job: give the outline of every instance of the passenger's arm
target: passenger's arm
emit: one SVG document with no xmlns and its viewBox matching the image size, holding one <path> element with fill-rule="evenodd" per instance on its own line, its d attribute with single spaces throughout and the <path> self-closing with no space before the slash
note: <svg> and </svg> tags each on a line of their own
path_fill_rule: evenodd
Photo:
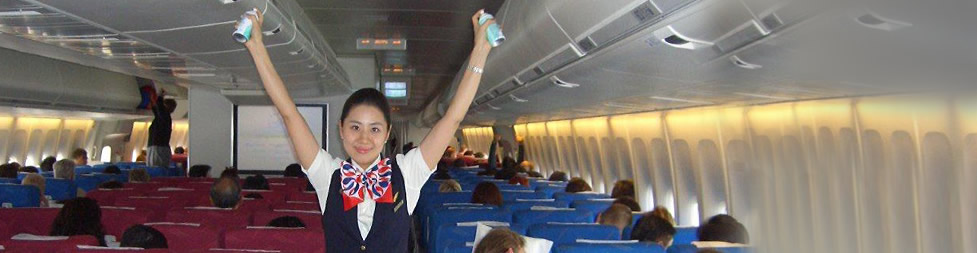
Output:
<svg viewBox="0 0 977 253">
<path fill-rule="evenodd" d="M 258 12 L 257 17 L 249 16 L 253 23 L 250 39 L 244 43 L 251 54 L 266 92 L 282 117 L 296 155 L 299 162 L 305 170 L 309 169 L 317 155 L 320 148 L 302 115 L 300 114 L 271 61 L 262 39 L 261 25 L 263 20 L 262 13 Z"/>
<path fill-rule="evenodd" d="M 474 30 L 474 47 L 468 59 L 467 69 L 465 70 L 456 92 L 443 118 L 438 121 L 426 137 L 422 141 L 419 146 L 428 168 L 432 170 L 436 168 L 437 163 L 463 119 L 477 91 L 481 76 L 481 73 L 475 73 L 471 67 L 476 67 L 480 69 L 484 68 L 486 59 L 491 47 L 486 39 L 485 31 L 489 24 L 493 24 L 495 20 L 491 20 L 481 25 L 478 24 L 478 19 L 480 15 L 484 10 L 479 10 L 471 19 Z"/>
</svg>

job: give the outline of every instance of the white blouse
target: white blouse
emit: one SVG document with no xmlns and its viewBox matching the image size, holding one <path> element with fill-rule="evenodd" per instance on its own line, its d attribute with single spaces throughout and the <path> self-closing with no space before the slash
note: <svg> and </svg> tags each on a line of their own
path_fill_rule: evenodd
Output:
<svg viewBox="0 0 977 253">
<path fill-rule="evenodd" d="M 397 164 L 403 174 L 407 201 L 408 215 L 412 213 L 418 201 L 421 189 L 430 176 L 434 171 L 429 168 L 424 160 L 420 150 L 415 148 L 405 155 L 401 154 L 396 155 Z M 321 212 L 325 213 L 326 205 L 333 173 L 340 168 L 344 159 L 333 157 L 321 148 L 312 164 L 305 172 L 316 191 L 318 198 Z M 365 194 L 363 201 L 357 205 L 357 216 L 358 226 L 361 236 L 365 240 L 372 226 L 376 202 Z M 359 171 L 366 171 L 353 161 L 352 166 Z M 379 156 L 368 168 L 375 166 L 380 160 Z"/>
</svg>

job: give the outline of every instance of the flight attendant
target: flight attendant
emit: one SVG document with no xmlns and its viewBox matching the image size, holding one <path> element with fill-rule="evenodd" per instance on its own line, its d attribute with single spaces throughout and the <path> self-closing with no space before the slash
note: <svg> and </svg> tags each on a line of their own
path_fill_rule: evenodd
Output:
<svg viewBox="0 0 977 253">
<path fill-rule="evenodd" d="M 254 24 L 250 39 L 244 44 L 252 56 L 265 89 L 282 118 L 298 159 L 316 190 L 323 216 L 327 252 L 407 252 L 411 218 L 409 216 L 417 204 L 421 188 L 428 179 L 463 119 L 477 91 L 485 61 L 491 47 L 486 39 L 485 29 L 495 21 L 477 24 L 481 10 L 471 18 L 475 33 L 473 49 L 458 88 L 443 118 L 439 120 L 418 147 L 406 153 L 390 157 L 382 157 L 381 152 L 389 137 L 391 109 L 384 95 L 376 89 L 369 88 L 356 91 L 345 102 L 338 124 L 344 150 L 350 157 L 346 159 L 335 158 L 320 147 L 287 91 L 272 63 L 262 40 L 261 14 L 249 17 Z"/>
</svg>

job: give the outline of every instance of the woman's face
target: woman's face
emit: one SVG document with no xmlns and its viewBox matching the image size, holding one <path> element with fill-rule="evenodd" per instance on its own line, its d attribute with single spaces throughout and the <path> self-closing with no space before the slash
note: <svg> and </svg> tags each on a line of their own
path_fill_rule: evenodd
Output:
<svg viewBox="0 0 977 253">
<path fill-rule="evenodd" d="M 369 166 L 376 160 L 383 148 L 389 134 L 388 125 L 382 112 L 374 106 L 368 105 L 357 105 L 352 107 L 347 115 L 347 118 L 340 123 L 340 133 L 345 152 L 351 156 L 352 160 L 362 167 Z"/>
</svg>

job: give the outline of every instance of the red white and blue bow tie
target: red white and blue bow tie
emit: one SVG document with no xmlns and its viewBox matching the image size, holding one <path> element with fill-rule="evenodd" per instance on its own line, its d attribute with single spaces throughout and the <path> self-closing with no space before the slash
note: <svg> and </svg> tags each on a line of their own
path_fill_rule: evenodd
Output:
<svg viewBox="0 0 977 253">
<path fill-rule="evenodd" d="M 390 159 L 382 159 L 379 163 L 368 170 L 364 172 L 357 169 L 350 163 L 346 161 L 342 162 L 341 166 L 341 179 L 343 195 L 344 211 L 347 211 L 364 201 L 364 195 L 369 195 L 369 197 L 379 203 L 393 203 L 390 188 L 390 181 L 392 170 L 389 163 Z"/>
</svg>

